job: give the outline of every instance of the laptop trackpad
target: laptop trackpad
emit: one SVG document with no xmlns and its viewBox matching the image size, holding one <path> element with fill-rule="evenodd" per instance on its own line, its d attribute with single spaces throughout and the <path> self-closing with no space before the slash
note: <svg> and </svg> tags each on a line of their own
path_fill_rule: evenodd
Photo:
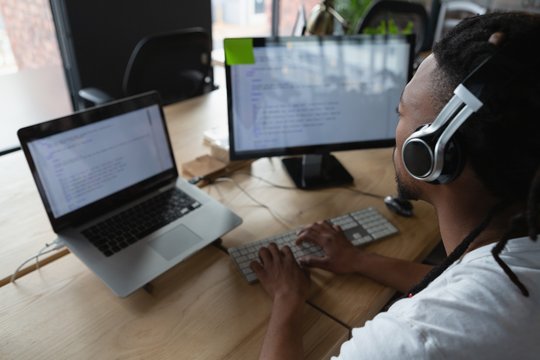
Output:
<svg viewBox="0 0 540 360">
<path fill-rule="evenodd" d="M 175 228 L 155 239 L 149 242 L 149 245 L 166 260 L 170 260 L 187 250 L 202 239 L 184 225 L 180 225 Z"/>
</svg>

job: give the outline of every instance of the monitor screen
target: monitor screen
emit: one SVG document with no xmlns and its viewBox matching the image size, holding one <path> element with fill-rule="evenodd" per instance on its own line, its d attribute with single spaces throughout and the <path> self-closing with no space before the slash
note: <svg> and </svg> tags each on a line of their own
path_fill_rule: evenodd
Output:
<svg viewBox="0 0 540 360">
<path fill-rule="evenodd" d="M 327 154 L 334 151 L 387 146 L 393 145 L 398 116 L 396 110 L 402 90 L 411 76 L 414 44 L 413 36 L 378 36 L 357 35 L 344 37 L 301 37 L 277 38 L 225 39 L 225 45 L 229 120 L 230 159 L 241 159 L 287 155 L 312 154 Z"/>
</svg>

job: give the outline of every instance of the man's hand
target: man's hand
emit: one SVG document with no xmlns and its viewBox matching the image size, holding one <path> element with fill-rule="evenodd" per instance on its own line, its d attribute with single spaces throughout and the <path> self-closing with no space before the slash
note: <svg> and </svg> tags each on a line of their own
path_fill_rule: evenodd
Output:
<svg viewBox="0 0 540 360">
<path fill-rule="evenodd" d="M 264 289 L 270 296 L 273 302 L 270 320 L 261 351 L 260 359 L 273 360 L 299 359 L 303 358 L 302 325 L 303 308 L 309 294 L 310 281 L 309 273 L 299 267 L 289 247 L 285 246 L 281 250 L 273 243 L 266 247 L 261 248 L 259 252 L 260 263 L 255 261 L 250 264 Z"/>
<path fill-rule="evenodd" d="M 270 296 L 274 302 L 277 300 L 284 300 L 292 306 L 299 306 L 305 302 L 309 294 L 310 281 L 309 274 L 298 265 L 289 247 L 285 246 L 281 250 L 273 243 L 266 247 L 261 248 L 259 252 L 260 263 L 255 261 L 250 264 L 251 268 L 255 273 L 264 289 Z"/>
<path fill-rule="evenodd" d="M 353 246 L 346 237 L 341 228 L 326 221 L 321 221 L 307 227 L 300 231 L 295 244 L 300 245 L 304 242 L 309 242 L 319 245 L 323 250 L 325 254 L 323 257 L 309 256 L 300 259 L 300 263 L 304 266 L 321 268 L 338 274 L 352 273 L 357 271 L 357 266 L 362 255 L 362 250 Z"/>
</svg>

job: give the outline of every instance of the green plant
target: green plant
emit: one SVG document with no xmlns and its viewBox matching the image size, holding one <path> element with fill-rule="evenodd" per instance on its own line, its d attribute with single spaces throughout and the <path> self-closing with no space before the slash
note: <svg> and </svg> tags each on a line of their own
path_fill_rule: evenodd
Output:
<svg viewBox="0 0 540 360">
<path fill-rule="evenodd" d="M 371 5 L 374 0 L 335 0 L 334 7 L 339 14 L 348 22 L 348 34 L 354 34 L 360 21 L 363 17 Z M 388 21 L 382 20 L 378 26 L 374 27 L 367 27 L 362 33 L 369 34 L 411 34 L 414 29 L 414 23 L 410 20 L 403 29 L 400 29 L 393 19 L 389 19 Z"/>
<path fill-rule="evenodd" d="M 364 29 L 363 33 L 372 35 L 377 34 L 402 34 L 406 35 L 412 33 L 414 28 L 414 23 L 410 20 L 403 29 L 400 29 L 393 19 L 389 19 L 388 21 L 382 20 L 379 25 L 380 26 L 374 27 L 368 27 Z"/>
<path fill-rule="evenodd" d="M 347 21 L 348 25 L 348 33 L 354 33 L 357 27 L 360 20 L 364 15 L 364 14 L 371 4 L 373 0 L 335 0 L 334 6 L 337 12 Z"/>
</svg>

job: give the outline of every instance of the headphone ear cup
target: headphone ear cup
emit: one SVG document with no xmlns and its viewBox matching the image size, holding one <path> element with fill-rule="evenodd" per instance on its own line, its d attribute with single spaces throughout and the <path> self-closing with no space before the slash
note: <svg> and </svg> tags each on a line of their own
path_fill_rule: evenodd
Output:
<svg viewBox="0 0 540 360">
<path fill-rule="evenodd" d="M 431 172 L 433 165 L 433 153 L 429 145 L 420 138 L 412 138 L 407 141 L 402 150 L 402 157 L 404 166 L 411 176 L 420 179 Z"/>
<path fill-rule="evenodd" d="M 458 139 L 454 136 L 447 144 L 444 154 L 444 163 L 442 171 L 440 176 L 435 180 L 430 183 L 434 184 L 447 184 L 456 179 L 460 174 L 463 169 L 465 162 L 463 147 L 462 146 Z"/>
<path fill-rule="evenodd" d="M 434 170 L 435 163 L 439 163 L 434 150 L 439 139 L 439 133 L 419 135 L 419 132 L 428 125 L 424 125 L 417 129 L 406 141 L 402 149 L 402 158 L 404 166 L 411 176 L 419 180 L 428 182 L 432 184 L 445 184 L 449 183 L 459 176 L 464 166 L 465 161 L 462 146 L 459 141 L 455 136 L 449 140 L 445 148 L 443 162 L 443 167 L 441 173 L 435 180 L 427 181 L 426 178 L 430 176 Z"/>
</svg>

